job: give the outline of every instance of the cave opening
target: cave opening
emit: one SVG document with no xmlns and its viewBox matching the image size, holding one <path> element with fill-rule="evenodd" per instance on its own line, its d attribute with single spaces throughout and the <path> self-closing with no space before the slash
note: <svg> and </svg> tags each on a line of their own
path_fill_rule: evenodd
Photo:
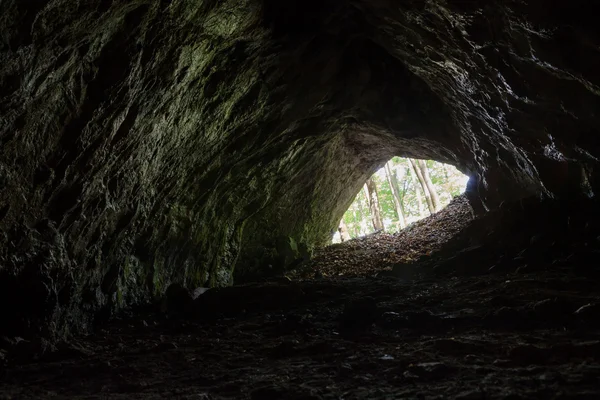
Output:
<svg viewBox="0 0 600 400">
<path fill-rule="evenodd" d="M 593 1 L 550 2 L 541 0 L 495 1 L 289 0 L 107 1 L 3 0 L 0 18 L 0 371 L 0 398 L 192 398 L 289 399 L 363 398 L 552 399 L 600 398 L 596 377 L 600 368 L 600 205 L 600 112 L 600 39 Z M 464 195 L 456 196 L 446 207 L 400 230 L 382 217 L 383 232 L 329 245 L 340 220 L 367 179 L 395 155 L 448 163 L 470 177 Z M 408 218 L 430 213 L 423 193 L 422 208 L 406 203 Z"/>
<path fill-rule="evenodd" d="M 452 165 L 435 161 L 409 158 L 393 157 L 369 178 L 357 194 L 340 221 L 338 229 L 333 235 L 332 243 L 337 243 L 379 232 L 394 234 L 416 222 L 444 209 L 455 198 L 464 194 L 469 178 Z"/>
</svg>

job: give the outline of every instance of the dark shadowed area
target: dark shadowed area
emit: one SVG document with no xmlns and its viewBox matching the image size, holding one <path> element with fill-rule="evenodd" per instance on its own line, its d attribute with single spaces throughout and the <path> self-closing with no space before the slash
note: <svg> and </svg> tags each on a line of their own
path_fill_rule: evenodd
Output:
<svg viewBox="0 0 600 400">
<path fill-rule="evenodd" d="M 600 363 L 598 260 L 600 241 L 597 195 L 600 191 L 600 39 L 594 1 L 316 0 L 0 0 L 0 398 L 145 398 L 459 398 L 463 399 L 598 398 Z M 354 240 L 324 250 L 342 217 L 369 177 L 394 156 L 449 163 L 471 178 L 454 218 L 445 208 L 403 234 Z"/>
</svg>

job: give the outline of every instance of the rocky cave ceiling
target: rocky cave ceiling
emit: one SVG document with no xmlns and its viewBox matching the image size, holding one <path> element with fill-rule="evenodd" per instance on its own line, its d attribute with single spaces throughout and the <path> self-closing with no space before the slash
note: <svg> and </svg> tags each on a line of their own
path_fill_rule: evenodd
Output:
<svg viewBox="0 0 600 400">
<path fill-rule="evenodd" d="M 4 328 L 16 333 L 60 335 L 84 329 L 122 307 L 148 302 L 176 281 L 188 286 L 225 285 L 270 265 L 285 264 L 310 253 L 313 246 L 323 244 L 365 179 L 392 155 L 433 159 L 453 164 L 477 180 L 477 196 L 486 207 L 532 195 L 563 196 L 595 189 L 595 168 L 599 155 L 600 39 L 590 1 L 550 2 L 538 0 L 477 1 L 309 0 L 302 1 L 132 0 L 0 0 L 0 302 L 6 314 Z"/>
</svg>

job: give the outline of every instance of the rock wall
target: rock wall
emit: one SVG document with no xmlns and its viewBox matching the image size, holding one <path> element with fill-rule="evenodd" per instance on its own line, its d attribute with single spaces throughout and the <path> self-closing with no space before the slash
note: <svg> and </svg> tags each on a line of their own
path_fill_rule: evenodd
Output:
<svg viewBox="0 0 600 400">
<path fill-rule="evenodd" d="M 60 336 L 87 329 L 124 307 L 150 302 L 175 281 L 190 287 L 226 284 L 307 255 L 315 245 L 323 245 L 366 178 L 393 155 L 428 158 L 451 163 L 474 177 L 473 198 L 488 208 L 533 194 L 562 195 L 592 190 L 596 184 L 595 168 L 600 150 L 598 131 L 600 43 L 589 1 L 573 1 L 558 5 L 539 0 L 486 2 L 362 0 L 347 1 L 205 0 L 46 1 L 0 0 L 0 303 L 5 334 Z"/>
</svg>

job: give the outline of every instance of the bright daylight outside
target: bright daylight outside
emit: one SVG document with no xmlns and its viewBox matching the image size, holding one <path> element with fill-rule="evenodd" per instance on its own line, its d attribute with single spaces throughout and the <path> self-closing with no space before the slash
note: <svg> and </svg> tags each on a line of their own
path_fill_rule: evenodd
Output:
<svg viewBox="0 0 600 400">
<path fill-rule="evenodd" d="M 394 157 L 382 168 L 369 178 L 348 209 L 340 222 L 339 228 L 333 237 L 333 243 L 337 243 L 379 231 L 390 233 L 398 232 L 410 224 L 443 209 L 455 197 L 464 193 L 468 178 L 453 166 L 429 160 L 422 160 Z"/>
</svg>

